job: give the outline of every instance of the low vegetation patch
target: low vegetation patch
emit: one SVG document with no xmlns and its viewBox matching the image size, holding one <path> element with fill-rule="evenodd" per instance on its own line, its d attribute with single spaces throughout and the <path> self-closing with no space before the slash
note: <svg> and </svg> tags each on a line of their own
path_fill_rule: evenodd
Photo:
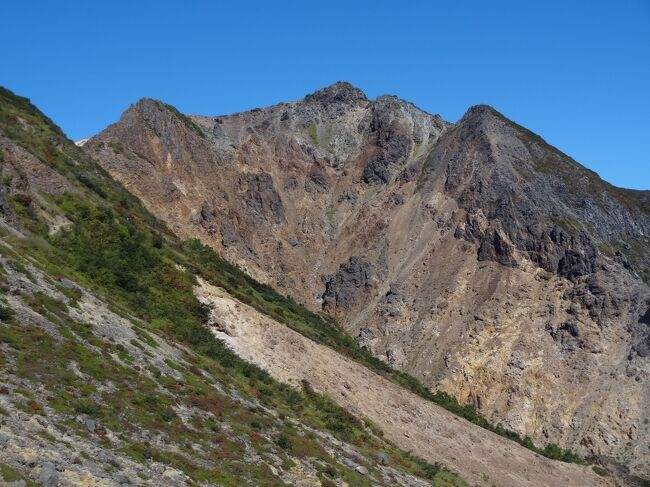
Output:
<svg viewBox="0 0 650 487">
<path fill-rule="evenodd" d="M 7 306 L 0 305 L 0 321 L 10 322 L 14 319 L 15 314 L 14 310 Z"/>
</svg>

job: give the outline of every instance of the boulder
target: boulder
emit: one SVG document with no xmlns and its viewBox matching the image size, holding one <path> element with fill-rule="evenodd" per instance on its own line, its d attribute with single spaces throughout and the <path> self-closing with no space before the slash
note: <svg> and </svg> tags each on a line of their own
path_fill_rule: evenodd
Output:
<svg viewBox="0 0 650 487">
<path fill-rule="evenodd" d="M 51 462 L 45 462 L 42 466 L 41 471 L 39 477 L 39 484 L 44 487 L 57 487 L 59 479 L 59 475 L 56 469 L 54 464 Z"/>
<path fill-rule="evenodd" d="M 365 476 L 369 475 L 369 471 L 368 470 L 365 466 L 360 465 L 355 468 L 355 471 L 360 474 Z"/>
<path fill-rule="evenodd" d="M 383 452 L 379 452 L 377 455 L 377 462 L 381 465 L 388 465 L 389 462 L 387 454 Z"/>
<path fill-rule="evenodd" d="M 346 263 L 341 264 L 339 271 L 326 277 L 326 289 L 323 295 L 324 299 L 324 306 L 329 307 L 333 304 L 337 307 L 348 308 L 352 306 L 357 297 L 371 287 L 371 274 L 370 263 L 366 258 L 359 256 L 351 256 Z"/>
<path fill-rule="evenodd" d="M 89 433 L 94 433 L 97 425 L 95 420 L 91 419 L 89 419 L 85 421 L 86 430 L 87 429 Z"/>
</svg>

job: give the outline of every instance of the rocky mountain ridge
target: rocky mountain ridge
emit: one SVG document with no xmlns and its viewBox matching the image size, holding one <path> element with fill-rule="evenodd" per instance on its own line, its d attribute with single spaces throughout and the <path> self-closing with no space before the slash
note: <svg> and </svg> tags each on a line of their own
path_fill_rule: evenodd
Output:
<svg viewBox="0 0 650 487">
<path fill-rule="evenodd" d="M 257 305 L 257 317 L 284 328 L 287 322 L 339 336 L 341 331 L 254 281 L 197 241 L 181 242 L 27 100 L 0 87 L 0 484 L 15 487 L 30 485 L 60 487 L 81 485 L 110 486 L 149 485 L 200 486 L 325 486 L 374 485 L 420 487 L 429 485 L 466 486 L 462 478 L 433 461 L 428 463 L 387 441 L 378 427 L 359 415 L 355 416 L 306 382 L 290 386 L 274 380 L 269 373 L 241 358 L 214 336 L 221 325 L 210 320 L 211 308 L 197 298 L 199 284 L 217 288 L 235 310 L 230 316 L 241 320 L 244 305 L 237 297 Z M 560 476 L 592 478 L 601 485 L 611 484 L 586 467 L 551 461 L 508 441 L 504 443 L 524 455 L 522 464 L 538 463 L 534 477 L 549 469 Z M 481 429 L 465 422 L 471 432 Z"/>
<path fill-rule="evenodd" d="M 454 125 L 393 96 L 371 100 L 348 83 L 337 83 L 298 101 L 226 116 L 186 116 L 161 102 L 145 99 L 130 107 L 119 121 L 88 141 L 83 148 L 180 236 L 201 239 L 263 282 L 268 282 L 313 310 L 328 312 L 375 355 L 474 406 L 489 419 L 542 443 L 553 442 L 585 453 L 611 456 L 648 475 L 649 328 L 650 290 L 647 285 L 650 266 L 648 192 L 618 189 L 488 106 L 474 106 Z"/>
</svg>

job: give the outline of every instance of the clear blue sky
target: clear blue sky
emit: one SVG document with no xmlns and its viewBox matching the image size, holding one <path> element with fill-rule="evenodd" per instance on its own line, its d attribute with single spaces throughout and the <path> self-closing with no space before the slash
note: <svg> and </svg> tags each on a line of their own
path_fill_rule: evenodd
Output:
<svg viewBox="0 0 650 487">
<path fill-rule="evenodd" d="M 223 114 L 295 99 L 338 80 L 348 80 L 371 96 L 395 94 L 455 122 L 471 104 L 488 103 L 619 186 L 650 189 L 650 0 L 540 1 L 358 1 L 295 2 L 267 1 L 61 1 L 5 0 L 2 6 L 0 84 L 35 101 L 73 140 L 92 135 L 117 119 L 127 106 L 144 96 L 162 99 L 187 113 Z"/>
</svg>

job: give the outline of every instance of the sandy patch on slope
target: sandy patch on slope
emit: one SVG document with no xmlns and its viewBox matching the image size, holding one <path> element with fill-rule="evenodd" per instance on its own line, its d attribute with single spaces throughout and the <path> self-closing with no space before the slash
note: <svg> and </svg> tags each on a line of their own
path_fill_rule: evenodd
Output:
<svg viewBox="0 0 650 487">
<path fill-rule="evenodd" d="M 227 342 L 239 355 L 265 369 L 278 380 L 298 386 L 303 379 L 308 380 L 316 391 L 324 393 L 356 415 L 367 417 L 383 430 L 385 437 L 404 450 L 409 450 L 430 462 L 439 462 L 459 474 L 470 483 L 478 485 L 508 487 L 608 486 L 612 484 L 586 467 L 549 460 L 514 443 L 468 422 L 394 384 L 359 364 L 322 345 L 316 343 L 263 315 L 252 308 L 234 299 L 224 291 L 200 279 L 195 291 L 200 300 L 213 306 L 212 319 L 218 326 L 213 328 L 215 335 Z"/>
</svg>

